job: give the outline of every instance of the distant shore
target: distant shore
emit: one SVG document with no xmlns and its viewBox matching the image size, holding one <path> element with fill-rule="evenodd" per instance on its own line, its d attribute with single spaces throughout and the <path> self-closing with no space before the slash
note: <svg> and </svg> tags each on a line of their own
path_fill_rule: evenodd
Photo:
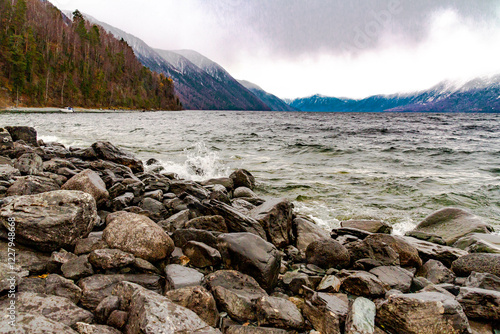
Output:
<svg viewBox="0 0 500 334">
<path fill-rule="evenodd" d="M 0 109 L 0 113 L 64 113 L 60 110 L 63 108 L 45 107 L 41 107 L 37 108 L 33 107 L 25 107 L 27 108 L 21 107 L 16 108 L 14 107 L 10 107 L 8 108 L 4 108 Z M 119 113 L 142 112 L 147 110 L 140 110 L 118 109 L 104 109 L 82 108 L 74 108 L 74 113 Z"/>
</svg>

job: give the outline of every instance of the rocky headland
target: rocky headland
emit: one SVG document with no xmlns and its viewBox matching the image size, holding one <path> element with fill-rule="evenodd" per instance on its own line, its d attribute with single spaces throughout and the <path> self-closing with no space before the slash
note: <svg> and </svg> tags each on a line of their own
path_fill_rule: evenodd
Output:
<svg viewBox="0 0 500 334">
<path fill-rule="evenodd" d="M 97 142 L 86 148 L 75 148 L 39 140 L 35 129 L 21 126 L 0 129 L 0 313 L 0 333 L 70 333 L 75 334 L 152 333 L 321 333 L 325 334 L 418 333 L 432 334 L 453 333 L 497 334 L 500 330 L 500 239 L 483 219 L 459 208 L 444 208 L 429 216 L 405 236 L 391 235 L 392 227 L 380 221 L 344 221 L 341 227 L 328 232 L 307 218 L 296 214 L 288 199 L 264 199 L 254 192 L 256 179 L 246 170 L 237 170 L 227 177 L 197 182 L 182 180 L 167 172 L 153 159 L 143 162 L 109 142 Z"/>
</svg>

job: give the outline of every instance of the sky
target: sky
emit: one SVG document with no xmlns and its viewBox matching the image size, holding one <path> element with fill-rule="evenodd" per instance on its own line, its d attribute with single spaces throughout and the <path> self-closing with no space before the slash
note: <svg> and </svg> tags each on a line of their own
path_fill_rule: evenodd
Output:
<svg viewBox="0 0 500 334">
<path fill-rule="evenodd" d="M 464 82 L 473 78 L 500 74 L 500 0 L 256 0 L 50 0 L 60 9 L 79 10 L 140 38 L 152 47 L 169 50 L 193 49 L 220 64 L 235 78 L 247 80 L 282 98 L 295 98 L 318 94 L 338 97 L 361 98 L 377 94 L 389 94 L 427 89 L 445 80 Z"/>
</svg>

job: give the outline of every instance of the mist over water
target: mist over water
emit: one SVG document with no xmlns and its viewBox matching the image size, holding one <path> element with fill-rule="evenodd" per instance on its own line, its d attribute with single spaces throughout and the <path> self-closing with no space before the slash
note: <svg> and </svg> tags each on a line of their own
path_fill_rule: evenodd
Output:
<svg viewBox="0 0 500 334">
<path fill-rule="evenodd" d="M 66 145 L 84 147 L 98 140 L 107 140 L 132 152 L 142 159 L 157 158 L 168 171 L 176 172 L 180 177 L 199 181 L 215 177 L 228 176 L 235 168 L 246 168 L 255 175 L 258 187 L 256 192 L 263 197 L 287 197 L 294 202 L 297 212 L 313 217 L 318 223 L 327 227 L 338 226 L 340 221 L 350 219 L 381 219 L 395 226 L 396 233 L 404 233 L 433 211 L 449 206 L 465 208 L 482 217 L 500 232 L 500 114 L 398 114 L 376 113 L 302 113 L 210 111 L 109 114 L 1 114 L 0 125 L 28 125 L 36 128 L 41 139 L 61 142 Z"/>
</svg>

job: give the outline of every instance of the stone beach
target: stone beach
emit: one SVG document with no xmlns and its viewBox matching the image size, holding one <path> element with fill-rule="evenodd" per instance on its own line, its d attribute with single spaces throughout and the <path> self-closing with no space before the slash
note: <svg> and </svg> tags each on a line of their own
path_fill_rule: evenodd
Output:
<svg viewBox="0 0 500 334">
<path fill-rule="evenodd" d="M 0 333 L 138 333 L 353 333 L 428 334 L 454 333 L 495 334 L 500 333 L 500 237 L 484 219 L 459 208 L 444 208 L 432 214 L 404 236 L 391 235 L 392 226 L 380 221 L 344 221 L 339 228 L 329 231 L 317 225 L 307 217 L 296 214 L 289 199 L 261 198 L 255 188 L 256 180 L 250 172 L 240 168 L 226 177 L 198 182 L 181 179 L 166 171 L 153 159 L 145 163 L 109 142 L 97 142 L 89 147 L 76 148 L 39 140 L 35 128 L 19 126 L 0 130 Z M 12 276 L 15 277 L 16 327 L 8 324 Z M 9 257 L 10 248 L 15 248 L 16 262 L 11 269 Z M 15 221 L 15 237 L 13 241 L 8 232 Z"/>
</svg>

